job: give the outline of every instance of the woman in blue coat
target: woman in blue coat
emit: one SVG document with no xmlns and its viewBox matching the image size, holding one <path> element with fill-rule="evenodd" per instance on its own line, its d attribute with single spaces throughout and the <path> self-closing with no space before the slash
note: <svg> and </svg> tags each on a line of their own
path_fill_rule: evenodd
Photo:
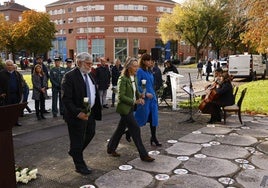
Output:
<svg viewBox="0 0 268 188">
<path fill-rule="evenodd" d="M 151 56 L 148 54 L 143 54 L 139 61 L 139 65 L 140 67 L 137 71 L 137 79 L 138 89 L 141 94 L 142 92 L 144 96 L 145 104 L 143 105 L 137 105 L 136 113 L 135 114 L 135 118 L 139 126 L 144 126 L 148 122 L 150 123 L 151 137 L 150 141 L 151 145 L 155 144 L 157 146 L 163 146 L 158 141 L 156 137 L 156 128 L 158 125 L 158 104 L 155 90 L 154 89 L 154 79 L 152 69 L 154 64 L 153 63 Z"/>
</svg>

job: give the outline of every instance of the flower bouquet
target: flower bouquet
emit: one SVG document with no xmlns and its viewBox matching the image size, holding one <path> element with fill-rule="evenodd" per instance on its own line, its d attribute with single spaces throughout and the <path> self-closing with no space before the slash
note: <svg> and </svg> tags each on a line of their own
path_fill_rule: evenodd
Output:
<svg viewBox="0 0 268 188">
<path fill-rule="evenodd" d="M 16 181 L 18 183 L 20 182 L 26 184 L 30 181 L 37 178 L 38 169 L 33 169 L 31 170 L 28 168 L 15 167 Z"/>
<path fill-rule="evenodd" d="M 88 97 L 84 97 L 83 102 L 83 107 L 82 112 L 83 112 L 89 116 L 91 112 L 91 106 L 90 101 Z"/>
</svg>

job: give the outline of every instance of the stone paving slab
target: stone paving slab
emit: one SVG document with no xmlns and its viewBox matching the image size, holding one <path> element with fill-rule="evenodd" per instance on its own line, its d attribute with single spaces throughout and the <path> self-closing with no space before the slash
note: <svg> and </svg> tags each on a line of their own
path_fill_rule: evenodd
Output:
<svg viewBox="0 0 268 188">
<path fill-rule="evenodd" d="M 241 124 L 236 121 L 232 122 L 229 122 L 225 124 L 213 124 L 218 127 L 229 128 L 237 128 L 243 126 Z"/>
<path fill-rule="evenodd" d="M 224 186 L 215 180 L 213 179 L 201 176 L 189 174 L 184 174 L 186 175 L 176 175 L 171 177 L 170 179 L 163 183 L 161 187 L 164 188 L 223 188 Z"/>
<path fill-rule="evenodd" d="M 164 150 L 166 150 L 168 154 L 179 155 L 191 155 L 196 153 L 201 150 L 202 146 L 198 144 L 194 144 L 178 142 L 179 143 L 176 143 L 172 146 L 166 149 Z"/>
<path fill-rule="evenodd" d="M 264 179 L 264 176 L 268 176 L 268 172 L 267 170 L 255 169 L 253 170 L 244 170 L 239 173 L 236 179 L 238 183 L 242 185 L 243 187 L 248 188 L 259 188 L 261 184 L 263 179 Z M 266 187 L 266 181 L 264 181 L 264 186 L 262 187 Z"/>
<path fill-rule="evenodd" d="M 154 155 L 153 158 L 155 158 L 155 161 L 151 163 L 141 161 L 140 158 L 137 158 L 127 163 L 133 166 L 137 169 L 146 171 L 150 172 L 159 173 L 171 173 L 173 169 L 174 169 L 181 164 L 181 161 L 173 157 L 168 156 L 164 155 Z"/>
<path fill-rule="evenodd" d="M 201 150 L 201 154 L 202 153 L 209 156 L 225 159 L 232 159 L 241 158 L 245 158 L 250 155 L 249 154 L 248 150 L 245 149 L 241 147 L 236 146 L 222 145 L 214 145 L 210 147 L 206 147 Z"/>
<path fill-rule="evenodd" d="M 190 171 L 204 176 L 213 177 L 227 176 L 236 172 L 239 168 L 237 165 L 229 161 L 224 159 L 220 159 L 211 157 L 207 157 L 205 158 L 192 158 L 184 164 L 184 167 Z"/>
<path fill-rule="evenodd" d="M 257 146 L 257 150 L 258 149 L 263 152 L 267 154 L 268 154 L 268 141 L 266 141 L 261 143 Z"/>
<path fill-rule="evenodd" d="M 258 155 L 253 155 L 250 159 L 250 160 L 252 163 L 254 165 L 261 169 L 266 170 L 268 170 L 268 156 L 264 154 L 260 154 Z"/>
<path fill-rule="evenodd" d="M 263 129 L 267 130 L 268 128 L 268 122 L 265 122 L 261 123 L 258 121 L 250 121 L 252 122 L 247 122 L 244 124 L 252 129 Z"/>
<path fill-rule="evenodd" d="M 205 127 L 198 130 L 205 134 L 214 134 L 212 135 L 221 134 L 227 134 L 231 132 L 232 130 L 232 129 L 220 127 Z"/>
<path fill-rule="evenodd" d="M 120 170 L 113 170 L 109 172 L 98 178 L 95 182 L 95 184 L 100 188 L 140 188 L 148 186 L 153 180 L 154 179 L 153 176 L 148 173 L 141 171 L 133 169 L 133 170 L 122 171 Z"/>
<path fill-rule="evenodd" d="M 265 118 L 256 118 L 256 119 L 259 123 L 267 125 L 268 123 L 268 118 L 264 117 Z"/>
<path fill-rule="evenodd" d="M 249 146 L 256 143 L 257 142 L 259 141 L 255 138 L 250 136 L 244 135 L 235 135 L 237 136 L 230 135 L 226 135 L 228 136 L 217 138 L 216 139 L 217 141 L 223 144 L 233 145 L 240 146 Z"/>
<path fill-rule="evenodd" d="M 232 116 L 227 116 L 226 120 L 226 124 L 233 124 L 235 123 L 241 125 L 239 121 L 238 115 L 234 114 L 230 115 Z M 248 116 L 242 115 L 242 123 L 245 124 L 246 122 L 253 121 L 254 119 L 254 117 L 250 116 Z"/>
<path fill-rule="evenodd" d="M 264 138 L 268 137 L 268 130 L 256 129 L 245 129 L 241 130 L 238 130 L 237 133 L 241 135 L 247 135 L 257 138 Z"/>
<path fill-rule="evenodd" d="M 179 141 L 194 143 L 203 143 L 212 141 L 215 137 L 210 135 L 202 134 L 195 134 L 191 133 L 187 135 L 180 138 Z"/>
<path fill-rule="evenodd" d="M 254 117 L 252 116 L 244 116 L 242 115 L 241 117 L 243 122 L 252 121 L 254 120 Z M 237 119 L 239 123 L 238 116 L 238 115 L 233 115 L 234 118 L 238 118 Z"/>
</svg>

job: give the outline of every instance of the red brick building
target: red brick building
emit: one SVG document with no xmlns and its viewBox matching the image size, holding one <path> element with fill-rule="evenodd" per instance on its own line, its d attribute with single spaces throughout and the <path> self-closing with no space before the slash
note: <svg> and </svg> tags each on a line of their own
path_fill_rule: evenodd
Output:
<svg viewBox="0 0 268 188">
<path fill-rule="evenodd" d="M 160 47 L 161 40 L 156 28 L 160 17 L 164 13 L 171 13 L 176 3 L 170 0 L 91 0 L 87 1 L 79 0 L 59 0 L 46 6 L 46 11 L 51 17 L 51 21 L 55 23 L 57 31 L 56 38 L 53 42 L 53 48 L 49 53 L 49 57 L 60 56 L 64 59 L 68 57 L 74 58 L 77 53 L 87 51 L 93 54 L 94 58 L 104 56 L 108 58 L 112 61 L 116 58 L 120 58 L 123 62 L 127 56 L 137 56 L 139 49 L 143 49 L 150 53 L 152 48 L 157 46 Z M 162 52 L 174 50 L 173 54 L 177 52 L 177 48 L 164 49 L 162 45 Z"/>
<path fill-rule="evenodd" d="M 0 15 L 1 13 L 4 17 L 6 21 L 17 22 L 21 21 L 22 17 L 21 16 L 23 11 L 30 10 L 30 9 L 26 7 L 16 3 L 15 2 L 14 0 L 9 0 L 11 1 L 7 1 L 2 4 L 0 4 Z M 0 57 L 4 59 L 11 58 L 11 55 L 9 58 L 7 53 L 3 51 L 4 52 L 0 52 Z"/>
<path fill-rule="evenodd" d="M 23 11 L 30 10 L 30 9 L 26 7 L 19 4 L 15 3 L 15 0 L 9 0 L 11 1 L 7 1 L 0 5 L 0 14 L 3 14 L 5 18 L 7 21 L 11 21 L 16 22 L 21 21 L 21 15 Z"/>
</svg>

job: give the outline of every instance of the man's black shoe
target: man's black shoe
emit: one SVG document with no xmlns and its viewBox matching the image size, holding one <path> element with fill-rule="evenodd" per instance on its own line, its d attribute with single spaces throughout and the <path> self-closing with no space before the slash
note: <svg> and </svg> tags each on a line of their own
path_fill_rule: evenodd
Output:
<svg viewBox="0 0 268 188">
<path fill-rule="evenodd" d="M 17 121 L 16 126 L 22 126 L 22 124 L 18 122 Z"/>
<path fill-rule="evenodd" d="M 76 172 L 77 172 L 83 175 L 87 175 L 92 173 L 92 170 L 88 168 L 85 166 L 78 166 L 80 167 L 76 166 Z"/>
<path fill-rule="evenodd" d="M 107 104 L 102 106 L 104 107 L 102 108 L 107 108 L 108 109 L 109 108 Z"/>
<path fill-rule="evenodd" d="M 45 110 L 44 113 L 51 113 L 47 110 Z"/>
</svg>

